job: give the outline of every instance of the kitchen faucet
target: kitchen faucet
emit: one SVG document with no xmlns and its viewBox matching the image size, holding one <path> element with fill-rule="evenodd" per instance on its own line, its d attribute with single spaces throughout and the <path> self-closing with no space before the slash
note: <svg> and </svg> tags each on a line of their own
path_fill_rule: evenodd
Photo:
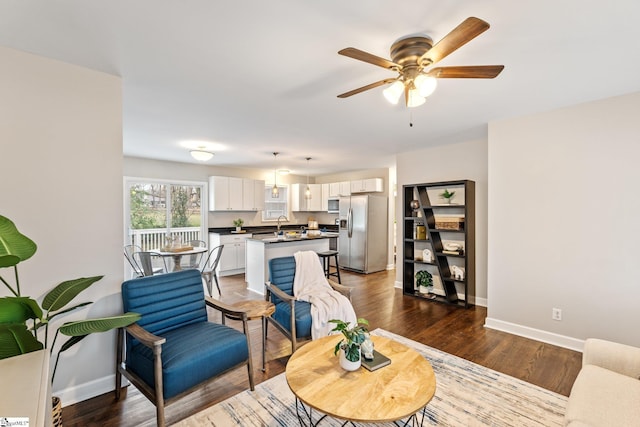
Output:
<svg viewBox="0 0 640 427">
<path fill-rule="evenodd" d="M 281 224 L 280 222 L 281 218 L 285 218 L 283 219 L 288 220 L 286 216 L 284 215 L 280 215 L 277 220 L 277 230 L 278 234 L 280 232 Z"/>
</svg>

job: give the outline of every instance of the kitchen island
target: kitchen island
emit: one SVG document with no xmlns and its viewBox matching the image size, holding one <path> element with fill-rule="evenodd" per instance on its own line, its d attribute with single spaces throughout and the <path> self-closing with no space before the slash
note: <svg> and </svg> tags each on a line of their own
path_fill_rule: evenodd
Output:
<svg viewBox="0 0 640 427">
<path fill-rule="evenodd" d="M 290 256 L 299 251 L 312 251 L 317 252 L 326 251 L 337 246 L 337 241 L 338 233 L 325 233 L 322 235 L 313 237 L 277 238 L 272 235 L 264 236 L 255 236 L 246 240 L 246 267 L 245 274 L 248 290 L 264 295 L 264 283 L 268 280 L 269 272 L 268 261 L 274 258 Z"/>
</svg>

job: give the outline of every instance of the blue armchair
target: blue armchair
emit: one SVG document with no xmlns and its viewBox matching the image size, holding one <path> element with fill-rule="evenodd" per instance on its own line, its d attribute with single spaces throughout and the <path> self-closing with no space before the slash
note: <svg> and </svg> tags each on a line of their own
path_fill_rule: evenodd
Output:
<svg viewBox="0 0 640 427">
<path fill-rule="evenodd" d="M 304 301 L 297 301 L 293 295 L 293 285 L 296 267 L 295 258 L 292 256 L 269 259 L 269 281 L 265 285 L 265 299 L 272 302 L 275 306 L 275 313 L 267 320 L 272 324 L 292 342 L 292 353 L 296 351 L 299 342 L 310 339 L 311 335 L 312 320 L 310 312 L 311 304 Z M 351 288 L 328 280 L 333 289 L 341 293 L 351 301 Z"/>
<path fill-rule="evenodd" d="M 247 366 L 250 389 L 254 390 L 253 373 L 246 313 L 226 305 L 209 297 L 205 299 L 201 275 L 198 270 L 192 269 L 125 281 L 122 286 L 123 307 L 142 315 L 140 321 L 118 331 L 116 390 L 116 399 L 120 399 L 122 374 L 156 405 L 157 425 L 164 426 L 164 406 L 184 396 L 210 380 L 238 367 Z M 244 333 L 225 325 L 208 322 L 206 305 L 221 311 L 226 317 L 243 321 Z"/>
</svg>

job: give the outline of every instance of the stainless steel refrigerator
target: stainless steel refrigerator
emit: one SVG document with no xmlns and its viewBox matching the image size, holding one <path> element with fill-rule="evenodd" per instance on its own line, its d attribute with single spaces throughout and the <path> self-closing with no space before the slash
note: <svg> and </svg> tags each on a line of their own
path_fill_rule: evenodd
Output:
<svg viewBox="0 0 640 427">
<path fill-rule="evenodd" d="M 388 209 L 386 196 L 370 195 L 355 195 L 347 197 L 341 197 L 339 205 L 339 261 L 340 267 L 364 273 L 370 273 L 385 270 L 387 262 Z"/>
</svg>

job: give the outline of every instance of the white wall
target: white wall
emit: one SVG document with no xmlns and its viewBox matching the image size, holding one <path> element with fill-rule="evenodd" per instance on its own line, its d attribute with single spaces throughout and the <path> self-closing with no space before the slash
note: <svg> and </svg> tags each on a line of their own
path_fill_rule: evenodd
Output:
<svg viewBox="0 0 640 427">
<path fill-rule="evenodd" d="M 640 280 L 638 240 L 640 233 L 640 193 L 637 188 L 640 181 L 640 115 L 640 92 L 530 116 L 491 123 L 489 127 L 489 274 L 487 326 L 580 350 L 584 338 L 598 337 L 640 346 L 639 323 Z M 562 321 L 555 321 L 550 318 L 553 306 L 562 309 Z"/>
<path fill-rule="evenodd" d="M 487 141 L 481 140 L 460 143 L 428 148 L 416 151 L 398 154 L 396 167 L 398 194 L 395 207 L 398 214 L 403 214 L 401 191 L 403 185 L 468 179 L 476 182 L 476 297 L 475 304 L 480 305 L 487 305 L 487 155 Z M 397 221 L 396 251 L 397 250 L 396 286 L 401 288 L 403 275 L 402 262 L 403 257 L 402 230 L 402 221 Z"/>
<path fill-rule="evenodd" d="M 122 119 L 121 80 L 116 77 L 13 50 L 0 47 L 0 131 L 1 156 L 0 180 L 3 184 L 0 213 L 14 221 L 20 231 L 34 240 L 39 247 L 35 256 L 19 265 L 21 288 L 24 295 L 39 297 L 60 282 L 84 276 L 101 275 L 105 277 L 79 296 L 78 301 L 95 301 L 90 307 L 65 317 L 62 321 L 122 313 L 120 287 L 123 277 L 122 232 Z M 91 335 L 75 347 L 62 355 L 53 389 L 66 405 L 113 389 L 115 358 L 115 332 Z M 8 295 L 8 290 L 2 285 L 0 295 Z M 3 277 L 11 270 L 2 270 Z"/>
</svg>

